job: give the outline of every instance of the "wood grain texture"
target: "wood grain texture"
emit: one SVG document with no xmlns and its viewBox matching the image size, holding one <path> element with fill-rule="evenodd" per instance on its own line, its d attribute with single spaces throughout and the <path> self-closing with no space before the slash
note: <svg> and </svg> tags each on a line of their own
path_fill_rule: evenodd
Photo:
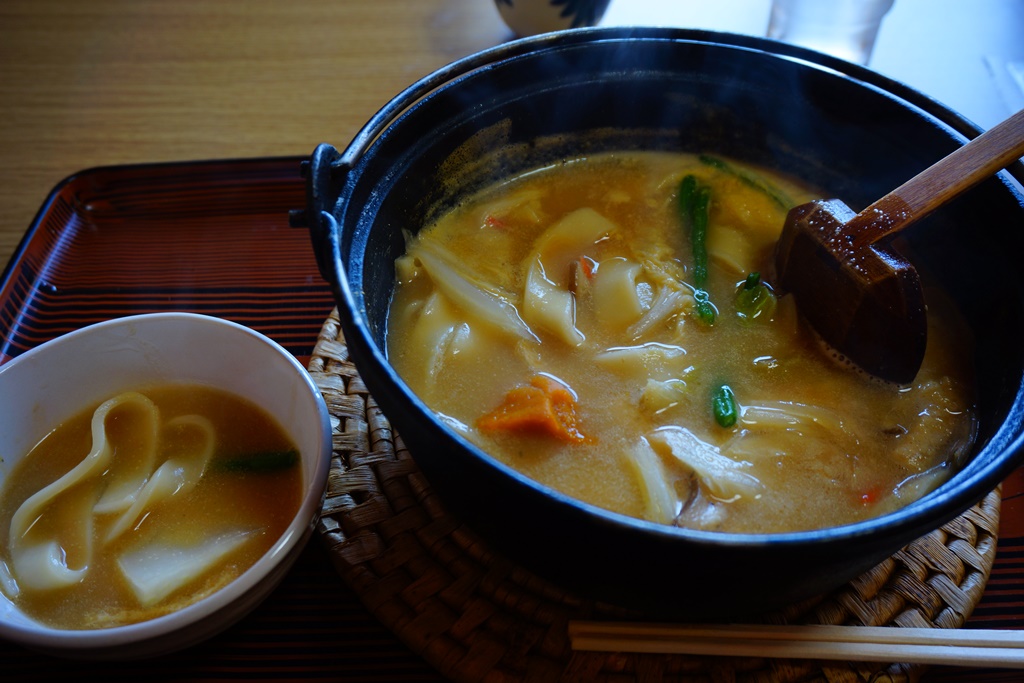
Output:
<svg viewBox="0 0 1024 683">
<path fill-rule="evenodd" d="M 856 253 L 897 233 L 1018 159 L 1024 155 L 1024 108 L 926 169 L 868 207 L 855 216 L 844 230 L 850 237 L 850 250 Z"/>
<path fill-rule="evenodd" d="M 91 167 L 149 162 L 309 154 L 320 141 L 344 146 L 372 114 L 406 86 L 444 64 L 511 37 L 491 3 L 478 0 L 376 0 L 369 2 L 346 0 L 177 0 L 168 3 L 149 0 L 5 0 L 0 6 L 0 261 L 6 264 L 51 188 L 69 175 Z"/>
</svg>

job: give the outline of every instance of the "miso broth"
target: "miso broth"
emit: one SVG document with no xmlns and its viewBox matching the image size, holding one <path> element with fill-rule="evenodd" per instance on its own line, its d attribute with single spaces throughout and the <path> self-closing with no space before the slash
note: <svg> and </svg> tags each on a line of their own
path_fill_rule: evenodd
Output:
<svg viewBox="0 0 1024 683">
<path fill-rule="evenodd" d="M 970 448 L 976 431 L 967 339 L 957 315 L 939 292 L 929 289 L 929 341 L 924 365 L 908 387 L 881 383 L 837 363 L 800 319 L 791 297 L 777 296 L 771 287 L 773 249 L 789 208 L 822 195 L 790 179 L 725 159 L 661 152 L 622 152 L 580 158 L 527 173 L 482 192 L 407 239 L 407 253 L 399 259 L 387 339 L 390 361 L 407 383 L 445 421 L 496 458 L 540 482 L 586 502 L 635 517 L 694 528 L 755 533 L 811 529 L 853 522 L 902 507 L 944 482 Z M 707 226 L 696 226 L 707 238 L 693 242 L 693 206 L 680 206 L 695 188 L 706 198 Z"/>
<path fill-rule="evenodd" d="M 280 537 L 298 509 L 302 494 L 302 474 L 296 447 L 282 427 L 265 411 L 239 396 L 204 386 L 168 385 L 119 394 L 57 426 L 13 469 L 0 496 L 0 587 L 25 613 L 50 626 L 71 629 L 104 628 L 148 620 L 184 607 L 223 587 L 255 563 Z"/>
</svg>

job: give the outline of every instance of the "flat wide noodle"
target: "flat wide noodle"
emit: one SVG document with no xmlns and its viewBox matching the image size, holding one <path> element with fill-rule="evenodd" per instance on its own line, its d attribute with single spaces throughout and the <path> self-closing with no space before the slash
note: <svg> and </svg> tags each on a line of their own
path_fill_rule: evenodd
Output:
<svg viewBox="0 0 1024 683">
<path fill-rule="evenodd" d="M 80 566 L 75 569 L 69 567 L 66 553 L 53 538 L 32 538 L 31 529 L 47 507 L 73 487 L 91 480 L 93 486 L 99 486 L 99 478 L 110 464 L 113 448 L 107 436 L 106 421 L 112 412 L 121 406 L 140 407 L 147 419 L 153 418 L 155 409 L 149 399 L 135 392 L 126 392 L 101 404 L 94 413 L 91 424 L 92 448 L 82 461 L 63 476 L 29 497 L 12 516 L 9 538 L 14 574 L 24 587 L 39 589 L 59 588 L 77 583 L 87 570 L 92 559 L 92 515 L 89 510 L 82 510 L 82 514 L 77 516 L 77 527 L 66 529 L 66 533 L 79 538 Z"/>
<path fill-rule="evenodd" d="M 78 553 L 81 564 L 78 568 L 70 568 L 66 551 L 56 539 L 45 538 L 33 543 L 19 545 L 16 552 L 12 548 L 12 557 L 20 588 L 35 590 L 47 590 L 69 586 L 80 582 L 87 572 L 93 559 L 93 517 L 90 510 L 91 502 L 84 498 L 79 498 L 77 502 L 78 514 L 72 516 L 81 523 L 66 530 L 77 538 Z"/>
<path fill-rule="evenodd" d="M 164 542 L 153 542 L 125 554 L 119 558 L 118 564 L 142 606 L 151 606 L 200 576 L 229 554 L 238 548 L 257 532 L 250 530 L 234 530 L 205 539 L 194 545 L 187 546 Z"/>
<path fill-rule="evenodd" d="M 651 447 L 646 439 L 641 438 L 631 452 L 625 454 L 629 468 L 634 474 L 641 489 L 644 501 L 644 518 L 651 521 L 667 524 L 671 524 L 678 513 L 681 504 L 678 496 L 672 487 L 672 482 L 661 460 Z"/>
<path fill-rule="evenodd" d="M 101 404 L 93 414 L 91 425 L 92 443 L 90 452 L 71 470 L 27 499 L 13 515 L 10 530 L 13 589 L 51 590 L 76 584 L 84 578 L 93 560 L 96 521 L 124 509 L 103 536 L 103 544 L 109 543 L 129 529 L 152 508 L 177 493 L 189 490 L 200 480 L 214 452 L 216 441 L 213 425 L 206 417 L 188 414 L 171 420 L 163 427 L 168 430 L 184 430 L 188 438 L 177 442 L 186 444 L 179 453 L 174 453 L 153 472 L 160 433 L 159 410 L 146 396 L 135 392 L 125 392 Z M 107 426 L 108 420 L 120 410 L 133 411 L 136 418 L 124 434 L 112 439 Z M 60 515 L 61 524 L 36 525 L 43 515 Z"/>
<path fill-rule="evenodd" d="M 584 336 L 575 326 L 575 298 L 568 288 L 571 266 L 592 249 L 595 243 L 615 230 L 615 225 L 593 209 L 583 208 L 570 213 L 544 232 L 534 243 L 532 252 L 526 259 L 527 277 L 523 295 L 523 315 L 527 323 L 549 332 L 570 346 L 578 346 L 584 342 Z"/>
<path fill-rule="evenodd" d="M 421 376 L 416 379 L 427 385 L 435 385 L 443 367 L 445 360 L 452 351 L 457 351 L 461 341 L 466 340 L 471 334 L 470 325 L 463 321 L 447 297 L 435 291 L 423 303 L 417 310 L 414 332 L 418 345 L 429 352 L 428 360 L 420 366 Z"/>
<path fill-rule="evenodd" d="M 131 507 L 117 519 L 108 532 L 105 541 L 109 542 L 123 533 L 135 523 L 147 509 L 154 507 L 173 495 L 191 490 L 197 484 L 212 456 L 216 445 L 216 437 L 213 425 L 207 418 L 197 415 L 184 415 L 167 422 L 166 429 L 183 429 L 196 432 L 199 442 L 197 446 L 165 461 L 145 483 Z"/>
<path fill-rule="evenodd" d="M 130 438 L 131 443 L 125 445 L 133 451 L 131 457 L 119 459 L 118 466 L 109 472 L 102 496 L 95 506 L 95 513 L 104 514 L 122 511 L 132 505 L 155 466 L 159 436 L 159 411 L 149 398 L 141 394 L 132 392 L 127 399 L 117 405 L 123 410 L 127 408 L 140 411 L 142 417 L 133 423 Z M 112 457 L 118 456 L 116 444 Z"/>
<path fill-rule="evenodd" d="M 528 323 L 535 328 L 548 332 L 570 346 L 579 346 L 586 338 L 575 326 L 575 301 L 572 293 L 549 279 L 538 257 L 529 268 L 523 298 L 523 314 Z"/>
<path fill-rule="evenodd" d="M 521 339 L 532 341 L 538 341 L 536 337 L 520 316 L 514 305 L 498 294 L 481 286 L 473 279 L 460 273 L 450 260 L 424 247 L 416 252 L 416 256 L 437 288 L 457 306 L 470 312 L 482 321 Z"/>
<path fill-rule="evenodd" d="M 637 321 L 644 314 L 644 308 L 637 290 L 637 280 L 642 268 L 640 264 L 624 257 L 616 257 L 601 263 L 599 268 L 594 272 L 591 296 L 596 317 L 603 325 L 616 331 L 621 331 Z"/>
<path fill-rule="evenodd" d="M 699 477 L 702 486 L 718 500 L 731 500 L 741 496 L 755 496 L 765 488 L 756 477 L 744 470 L 749 468 L 749 464 L 732 460 L 720 452 L 719 448 L 701 440 L 686 428 L 675 426 L 665 426 L 647 435 L 647 439 L 656 450 L 666 450 Z"/>
</svg>

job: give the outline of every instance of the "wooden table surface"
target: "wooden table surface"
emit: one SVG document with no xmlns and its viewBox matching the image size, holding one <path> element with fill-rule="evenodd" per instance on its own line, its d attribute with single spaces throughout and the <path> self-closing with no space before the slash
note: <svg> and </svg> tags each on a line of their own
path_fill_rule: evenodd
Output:
<svg viewBox="0 0 1024 683">
<path fill-rule="evenodd" d="M 167 161 L 309 154 L 320 141 L 344 146 L 374 112 L 407 85 L 448 62 L 511 38 L 490 0 L 174 0 L 3 0 L 0 4 L 0 263 L 6 263 L 51 188 L 70 174 L 96 166 Z M 1024 91 L 1016 90 L 1006 65 L 1024 65 L 1024 0 L 899 0 L 882 25 L 871 66 L 944 102 L 986 129 L 1024 104 Z M 608 10 L 604 25 L 653 24 L 718 29 L 762 35 L 767 25 L 769 0 L 720 0 L 714 3 L 655 0 L 616 0 Z"/>
<path fill-rule="evenodd" d="M 51 189 L 71 174 L 94 167 L 152 162 L 306 155 L 321 141 L 343 147 L 378 108 L 409 84 L 450 61 L 512 38 L 489 0 L 277 0 L 1 0 L 0 5 L 0 264 L 7 263 Z M 874 68 L 926 91 L 986 128 L 1010 113 L 1024 95 L 1013 90 L 1013 73 L 998 70 L 1024 59 L 1024 3 L 1020 0 L 981 0 L 972 3 L 935 0 L 898 0 L 876 46 Z M 768 0 L 725 0 L 715 3 L 616 0 L 606 16 L 604 24 L 653 24 L 715 28 L 762 35 L 768 16 Z M 406 680 L 425 680 L 433 677 L 414 656 L 388 670 Z"/>
<path fill-rule="evenodd" d="M 50 189 L 69 174 L 96 166 L 165 161 L 309 154 L 320 141 L 343 146 L 379 107 L 409 84 L 446 63 L 510 37 L 492 5 L 481 0 L 373 1 L 333 0 L 175 0 L 171 3 L 146 0 L 4 0 L 0 8 L 0 262 L 6 263 Z"/>
</svg>

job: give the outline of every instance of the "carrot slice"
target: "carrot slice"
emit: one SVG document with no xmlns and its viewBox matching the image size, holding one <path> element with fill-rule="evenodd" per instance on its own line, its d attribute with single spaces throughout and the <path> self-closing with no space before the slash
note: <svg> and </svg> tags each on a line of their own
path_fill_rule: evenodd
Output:
<svg viewBox="0 0 1024 683">
<path fill-rule="evenodd" d="M 530 384 L 515 387 L 508 392 L 499 407 L 477 419 L 477 427 L 487 431 L 503 431 L 538 434 L 548 436 L 570 443 L 580 443 L 593 441 L 579 430 L 575 396 L 566 385 L 546 375 L 537 375 L 531 379 Z"/>
<path fill-rule="evenodd" d="M 864 491 L 859 495 L 859 500 L 862 505 L 866 506 L 876 504 L 881 496 L 881 491 L 877 488 L 872 488 Z"/>
<path fill-rule="evenodd" d="M 578 261 L 580 270 L 587 279 L 593 279 L 597 265 L 594 260 L 586 256 L 581 256 Z"/>
<path fill-rule="evenodd" d="M 504 230 L 510 228 L 506 220 L 493 215 L 489 214 L 485 217 L 484 222 L 487 227 L 494 228 L 501 230 Z"/>
</svg>

